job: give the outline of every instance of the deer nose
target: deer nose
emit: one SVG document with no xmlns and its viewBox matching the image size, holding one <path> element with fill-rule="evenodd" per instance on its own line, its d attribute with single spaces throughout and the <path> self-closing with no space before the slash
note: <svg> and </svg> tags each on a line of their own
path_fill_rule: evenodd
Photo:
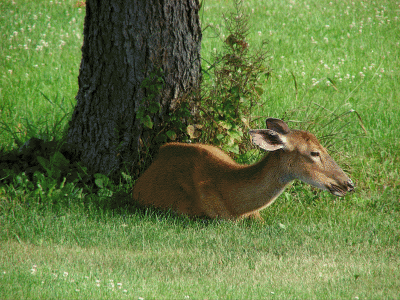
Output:
<svg viewBox="0 0 400 300">
<path fill-rule="evenodd" d="M 352 181 L 350 180 L 346 182 L 347 186 L 348 193 L 349 192 L 355 191 L 354 190 L 355 187 Z"/>
</svg>

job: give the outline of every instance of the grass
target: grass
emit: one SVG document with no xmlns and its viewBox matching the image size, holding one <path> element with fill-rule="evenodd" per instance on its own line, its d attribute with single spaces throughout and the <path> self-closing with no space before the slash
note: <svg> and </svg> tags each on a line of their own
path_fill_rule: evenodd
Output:
<svg viewBox="0 0 400 300">
<path fill-rule="evenodd" d="M 273 75 L 265 85 L 264 103 L 256 115 L 277 117 L 288 116 L 293 120 L 315 119 L 319 122 L 310 128 L 321 137 L 332 130 L 340 132 L 334 140 L 337 151 L 333 156 L 349 170 L 358 187 L 355 193 L 341 200 L 297 182 L 262 213 L 266 223 L 246 222 L 194 221 L 172 215 L 150 211 L 138 211 L 127 205 L 132 182 L 110 187 L 114 195 L 85 192 L 73 183 L 56 184 L 42 179 L 40 188 L 32 186 L 24 175 L 16 177 L 12 185 L 0 185 L 0 299 L 38 298 L 221 299 L 274 299 L 396 299 L 400 292 L 400 160 L 398 154 L 400 150 L 400 88 L 399 1 L 336 1 L 309 1 L 305 2 L 246 1 L 245 8 L 251 16 L 250 46 L 263 38 L 269 39 Z M 63 130 L 75 103 L 82 37 L 84 9 L 75 6 L 76 1 L 30 1 L 18 2 L 8 1 L 0 3 L 1 55 L 4 59 L 0 69 L 0 146 L 9 149 L 16 146 L 15 138 L 25 141 L 32 136 L 62 137 Z M 222 6 L 230 7 L 230 1 L 209 1 L 203 3 L 202 23 L 221 24 Z M 212 51 L 218 51 L 221 43 L 210 30 L 205 30 L 201 53 L 207 62 Z M 343 121 L 327 125 L 332 110 L 339 114 L 353 109 L 360 115 L 365 133 L 356 114 L 352 113 L 342 117 Z M 347 124 L 340 131 L 339 124 Z"/>
<path fill-rule="evenodd" d="M 0 23 L 2 38 L 0 52 L 3 62 L 0 66 L 1 77 L 0 98 L 0 110 L 1 114 L 0 129 L 7 129 L 0 136 L 0 142 L 3 147 L 10 148 L 14 145 L 14 136 L 9 133 L 14 132 L 20 140 L 25 140 L 33 136 L 42 136 L 49 135 L 57 122 L 61 120 L 64 126 L 68 120 L 64 116 L 71 113 L 75 104 L 74 98 L 77 90 L 77 79 L 80 61 L 83 27 L 84 9 L 75 7 L 74 1 L 63 2 L 59 1 L 26 1 L 16 3 L 12 1 L 3 1 L 0 5 L 1 10 Z M 57 139 L 62 137 L 62 129 L 55 132 Z M 50 104 L 45 98 L 47 97 L 54 104 Z"/>
</svg>

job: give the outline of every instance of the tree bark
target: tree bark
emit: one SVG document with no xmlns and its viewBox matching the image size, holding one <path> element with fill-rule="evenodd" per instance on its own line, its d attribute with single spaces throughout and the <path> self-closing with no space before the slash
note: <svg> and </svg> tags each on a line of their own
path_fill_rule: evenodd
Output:
<svg viewBox="0 0 400 300">
<path fill-rule="evenodd" d="M 198 0 L 87 0 L 81 65 L 78 79 L 79 89 L 76 97 L 77 103 L 70 122 L 68 137 L 68 143 L 80 160 L 93 172 L 110 174 L 121 169 L 123 163 L 135 167 L 139 166 L 140 156 L 148 147 L 152 148 L 153 133 L 163 126 L 168 115 L 173 112 L 173 108 L 179 98 L 199 86 L 201 64 L 200 60 L 201 32 L 198 14 L 199 8 Z M 145 99 L 151 91 L 142 86 L 143 80 L 161 67 L 164 83 L 161 92 L 155 97 L 161 106 L 160 112 L 150 115 L 154 125 L 153 130 L 145 128 L 136 115 L 140 106 L 145 104 Z"/>
</svg>

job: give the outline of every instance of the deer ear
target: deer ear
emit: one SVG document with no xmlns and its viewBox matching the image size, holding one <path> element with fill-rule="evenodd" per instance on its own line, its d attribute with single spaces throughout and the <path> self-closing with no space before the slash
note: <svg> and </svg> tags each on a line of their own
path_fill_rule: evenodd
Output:
<svg viewBox="0 0 400 300">
<path fill-rule="evenodd" d="M 283 121 L 279 119 L 275 118 L 267 118 L 266 121 L 266 128 L 272 130 L 281 134 L 286 134 L 290 132 L 290 129 L 287 124 Z"/>
<path fill-rule="evenodd" d="M 250 130 L 249 133 L 251 135 L 253 144 L 257 145 L 259 147 L 264 150 L 269 151 L 275 151 L 279 149 L 285 148 L 286 144 L 286 138 L 277 132 L 274 131 L 269 129 L 258 129 L 256 130 Z"/>
</svg>

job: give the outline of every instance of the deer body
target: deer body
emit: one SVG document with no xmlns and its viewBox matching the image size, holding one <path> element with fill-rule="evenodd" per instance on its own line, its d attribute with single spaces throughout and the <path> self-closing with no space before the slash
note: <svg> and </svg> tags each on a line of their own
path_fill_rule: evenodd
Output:
<svg viewBox="0 0 400 300">
<path fill-rule="evenodd" d="M 254 143 L 270 153 L 257 163 L 253 165 L 241 165 L 236 163 L 225 153 L 216 147 L 200 144 L 169 143 L 161 147 L 157 158 L 138 180 L 134 186 L 133 197 L 139 204 L 173 210 L 179 213 L 195 216 L 212 218 L 235 219 L 246 217 L 252 217 L 260 219 L 259 211 L 272 203 L 282 192 L 287 185 L 295 179 L 299 179 L 340 196 L 353 189 L 352 182 L 326 152 L 313 135 L 307 132 L 290 130 L 283 121 L 269 118 L 267 122 L 267 127 L 272 129 L 250 131 Z M 320 161 L 315 161 L 311 153 L 318 153 Z"/>
</svg>

